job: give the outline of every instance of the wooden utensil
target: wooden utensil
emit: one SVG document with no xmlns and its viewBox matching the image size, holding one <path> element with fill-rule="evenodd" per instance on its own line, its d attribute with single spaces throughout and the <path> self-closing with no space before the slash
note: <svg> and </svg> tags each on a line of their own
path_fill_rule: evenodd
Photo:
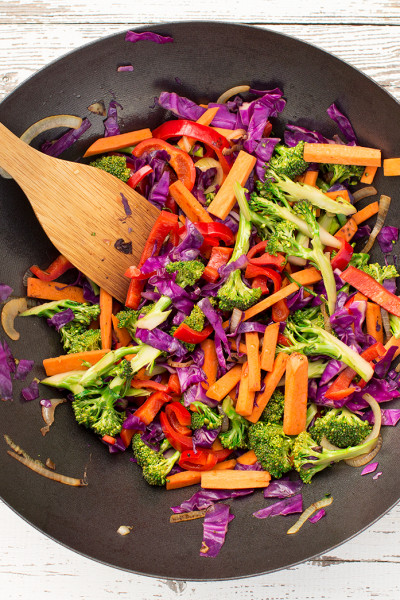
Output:
<svg viewBox="0 0 400 600">
<path fill-rule="evenodd" d="M 23 142 L 0 122 L 0 165 L 11 175 L 24 191 L 42 227 L 56 248 L 82 272 L 119 301 L 124 303 L 129 281 L 123 274 L 129 265 L 137 265 L 146 240 L 159 213 L 146 199 L 117 178 L 100 169 L 47 156 Z M 117 240 L 132 243 L 132 252 L 126 255 L 114 247 Z M 133 215 L 127 216 L 122 201 L 122 194 L 128 202 Z"/>
</svg>

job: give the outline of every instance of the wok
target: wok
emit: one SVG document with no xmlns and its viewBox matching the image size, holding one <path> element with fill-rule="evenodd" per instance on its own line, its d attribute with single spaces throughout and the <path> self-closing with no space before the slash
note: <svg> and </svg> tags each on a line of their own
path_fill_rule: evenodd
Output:
<svg viewBox="0 0 400 600">
<path fill-rule="evenodd" d="M 46 438 L 39 433 L 43 423 L 37 401 L 24 404 L 16 381 L 14 402 L 0 402 L 0 434 L 7 434 L 33 457 L 52 458 L 58 472 L 79 478 L 86 468 L 89 486 L 77 489 L 44 479 L 8 457 L 4 442 L 0 456 L 0 491 L 2 499 L 22 517 L 53 539 L 88 557 L 135 573 L 178 579 L 205 580 L 228 579 L 264 573 L 289 566 L 322 553 L 352 537 L 378 519 L 398 501 L 400 495 L 398 467 L 400 440 L 397 428 L 386 428 L 379 463 L 384 475 L 374 482 L 371 477 L 360 477 L 360 471 L 341 463 L 317 475 L 303 493 L 305 507 L 330 492 L 334 498 L 326 517 L 316 525 L 307 524 L 296 536 L 285 535 L 297 516 L 258 520 L 251 514 L 268 503 L 260 492 L 232 501 L 233 519 L 223 548 L 216 560 L 199 557 L 202 535 L 202 520 L 178 524 L 169 524 L 170 508 L 192 495 L 196 487 L 170 491 L 147 486 L 137 468 L 126 455 L 110 455 L 104 445 L 87 430 L 76 425 L 68 403 L 57 408 L 55 422 Z M 400 107 L 391 96 L 363 74 L 334 57 L 310 45 L 277 33 L 247 26 L 204 22 L 190 22 L 150 27 L 157 33 L 173 36 L 174 43 L 160 45 L 149 42 L 125 43 L 123 33 L 102 39 L 65 56 L 44 69 L 19 87 L 0 106 L 0 120 L 18 136 L 32 123 L 48 115 L 65 113 L 91 117 L 92 127 L 64 156 L 76 160 L 103 131 L 102 118 L 88 113 L 87 107 L 96 100 L 116 98 L 123 107 L 120 122 L 122 131 L 156 126 L 166 119 L 165 111 L 154 104 L 154 97 L 164 90 L 173 91 L 199 102 L 215 101 L 222 91 L 244 82 L 260 89 L 282 88 L 288 103 L 275 128 L 279 136 L 285 122 L 297 123 L 331 136 L 339 131 L 324 111 L 334 101 L 350 119 L 362 145 L 381 148 L 385 157 L 396 155 L 400 139 L 393 123 L 400 122 Z M 30 264 L 46 266 L 58 255 L 38 223 L 22 191 L 13 180 L 0 179 L 0 250 L 2 257 L 0 280 L 13 286 L 15 295 L 24 295 L 23 276 Z M 57 332 L 50 330 L 42 319 L 19 319 L 20 341 L 9 344 L 16 358 L 35 359 L 34 376 L 43 377 L 42 359 L 61 353 Z M 376 185 L 381 193 L 397 198 L 397 178 L 377 178 Z M 399 224 L 399 206 L 393 201 L 387 224 Z M 133 525 L 132 533 L 124 538 L 116 533 L 120 525 Z M 132 63 L 134 72 L 117 72 L 117 64 Z M 41 397 L 55 397 L 54 391 L 41 390 Z M 373 259 L 383 260 L 377 249 Z"/>
</svg>

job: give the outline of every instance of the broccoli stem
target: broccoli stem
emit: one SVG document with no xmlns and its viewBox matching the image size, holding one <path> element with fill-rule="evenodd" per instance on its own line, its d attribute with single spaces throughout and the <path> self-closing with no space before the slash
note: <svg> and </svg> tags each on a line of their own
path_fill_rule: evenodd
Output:
<svg viewBox="0 0 400 600">
<path fill-rule="evenodd" d="M 94 365 L 87 370 L 83 375 L 79 383 L 84 387 L 86 387 L 93 383 L 101 376 L 108 372 L 118 360 L 122 359 L 124 356 L 138 353 L 140 349 L 139 345 L 134 347 L 123 347 L 109 352 Z"/>
<path fill-rule="evenodd" d="M 167 296 L 160 296 L 162 297 L 158 300 L 150 311 L 136 322 L 136 328 L 141 328 L 145 329 L 152 330 L 157 327 L 166 320 L 171 312 L 166 310 L 170 306 L 172 302 L 171 298 Z"/>
</svg>

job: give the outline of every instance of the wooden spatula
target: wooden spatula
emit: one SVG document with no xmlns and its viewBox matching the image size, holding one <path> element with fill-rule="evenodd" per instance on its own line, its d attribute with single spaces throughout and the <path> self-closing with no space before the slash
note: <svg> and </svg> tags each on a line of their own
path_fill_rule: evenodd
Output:
<svg viewBox="0 0 400 600">
<path fill-rule="evenodd" d="M 148 235 L 159 213 L 147 200 L 120 180 L 100 169 L 47 156 L 26 144 L 0 123 L 0 165 L 11 175 L 24 191 L 42 227 L 56 248 L 87 276 L 118 300 L 124 303 L 129 281 L 123 274 L 129 265 L 137 265 Z M 132 243 L 132 253 L 126 254 L 119 251 L 114 246 L 117 240 Z M 125 197 L 132 212 L 130 216 L 126 215 L 121 194 Z"/>
</svg>

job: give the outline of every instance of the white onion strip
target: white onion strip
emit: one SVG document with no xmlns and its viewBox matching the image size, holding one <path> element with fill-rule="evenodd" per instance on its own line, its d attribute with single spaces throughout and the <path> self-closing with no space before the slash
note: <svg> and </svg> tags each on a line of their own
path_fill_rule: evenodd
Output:
<svg viewBox="0 0 400 600">
<path fill-rule="evenodd" d="M 304 511 L 296 522 L 287 532 L 287 534 L 293 534 L 297 533 L 304 524 L 309 518 L 313 514 L 320 509 L 328 506 L 332 504 L 333 500 L 332 496 L 323 498 L 323 499 L 312 504 Z"/>
<path fill-rule="evenodd" d="M 50 428 L 54 421 L 54 415 L 55 409 L 59 404 L 67 402 L 65 398 L 63 399 L 54 399 L 50 400 L 51 404 L 49 407 L 42 405 L 42 416 L 44 421 L 46 425 L 40 429 L 43 436 L 47 434 Z"/>
<path fill-rule="evenodd" d="M 368 241 L 362 251 L 362 253 L 369 253 L 371 249 L 375 242 L 376 238 L 380 232 L 385 222 L 386 217 L 388 213 L 391 201 L 390 197 L 385 195 L 381 195 L 379 203 L 379 209 L 376 222 L 374 226 Z"/>
<path fill-rule="evenodd" d="M 231 88 L 227 90 L 222 94 L 221 94 L 217 100 L 218 105 L 219 104 L 223 104 L 227 102 L 231 97 L 238 94 L 247 92 L 251 89 L 249 85 L 240 85 Z"/>
<path fill-rule="evenodd" d="M 23 312 L 27 310 L 27 302 L 26 298 L 15 298 L 7 301 L 2 310 L 1 317 L 1 323 L 4 330 L 7 335 L 11 339 L 15 341 L 20 338 L 20 333 L 15 329 L 14 325 L 14 321 L 18 314 Z"/>
<path fill-rule="evenodd" d="M 353 193 L 354 204 L 358 202 L 360 200 L 377 194 L 378 193 L 375 187 L 371 186 L 361 188 Z"/>
</svg>

